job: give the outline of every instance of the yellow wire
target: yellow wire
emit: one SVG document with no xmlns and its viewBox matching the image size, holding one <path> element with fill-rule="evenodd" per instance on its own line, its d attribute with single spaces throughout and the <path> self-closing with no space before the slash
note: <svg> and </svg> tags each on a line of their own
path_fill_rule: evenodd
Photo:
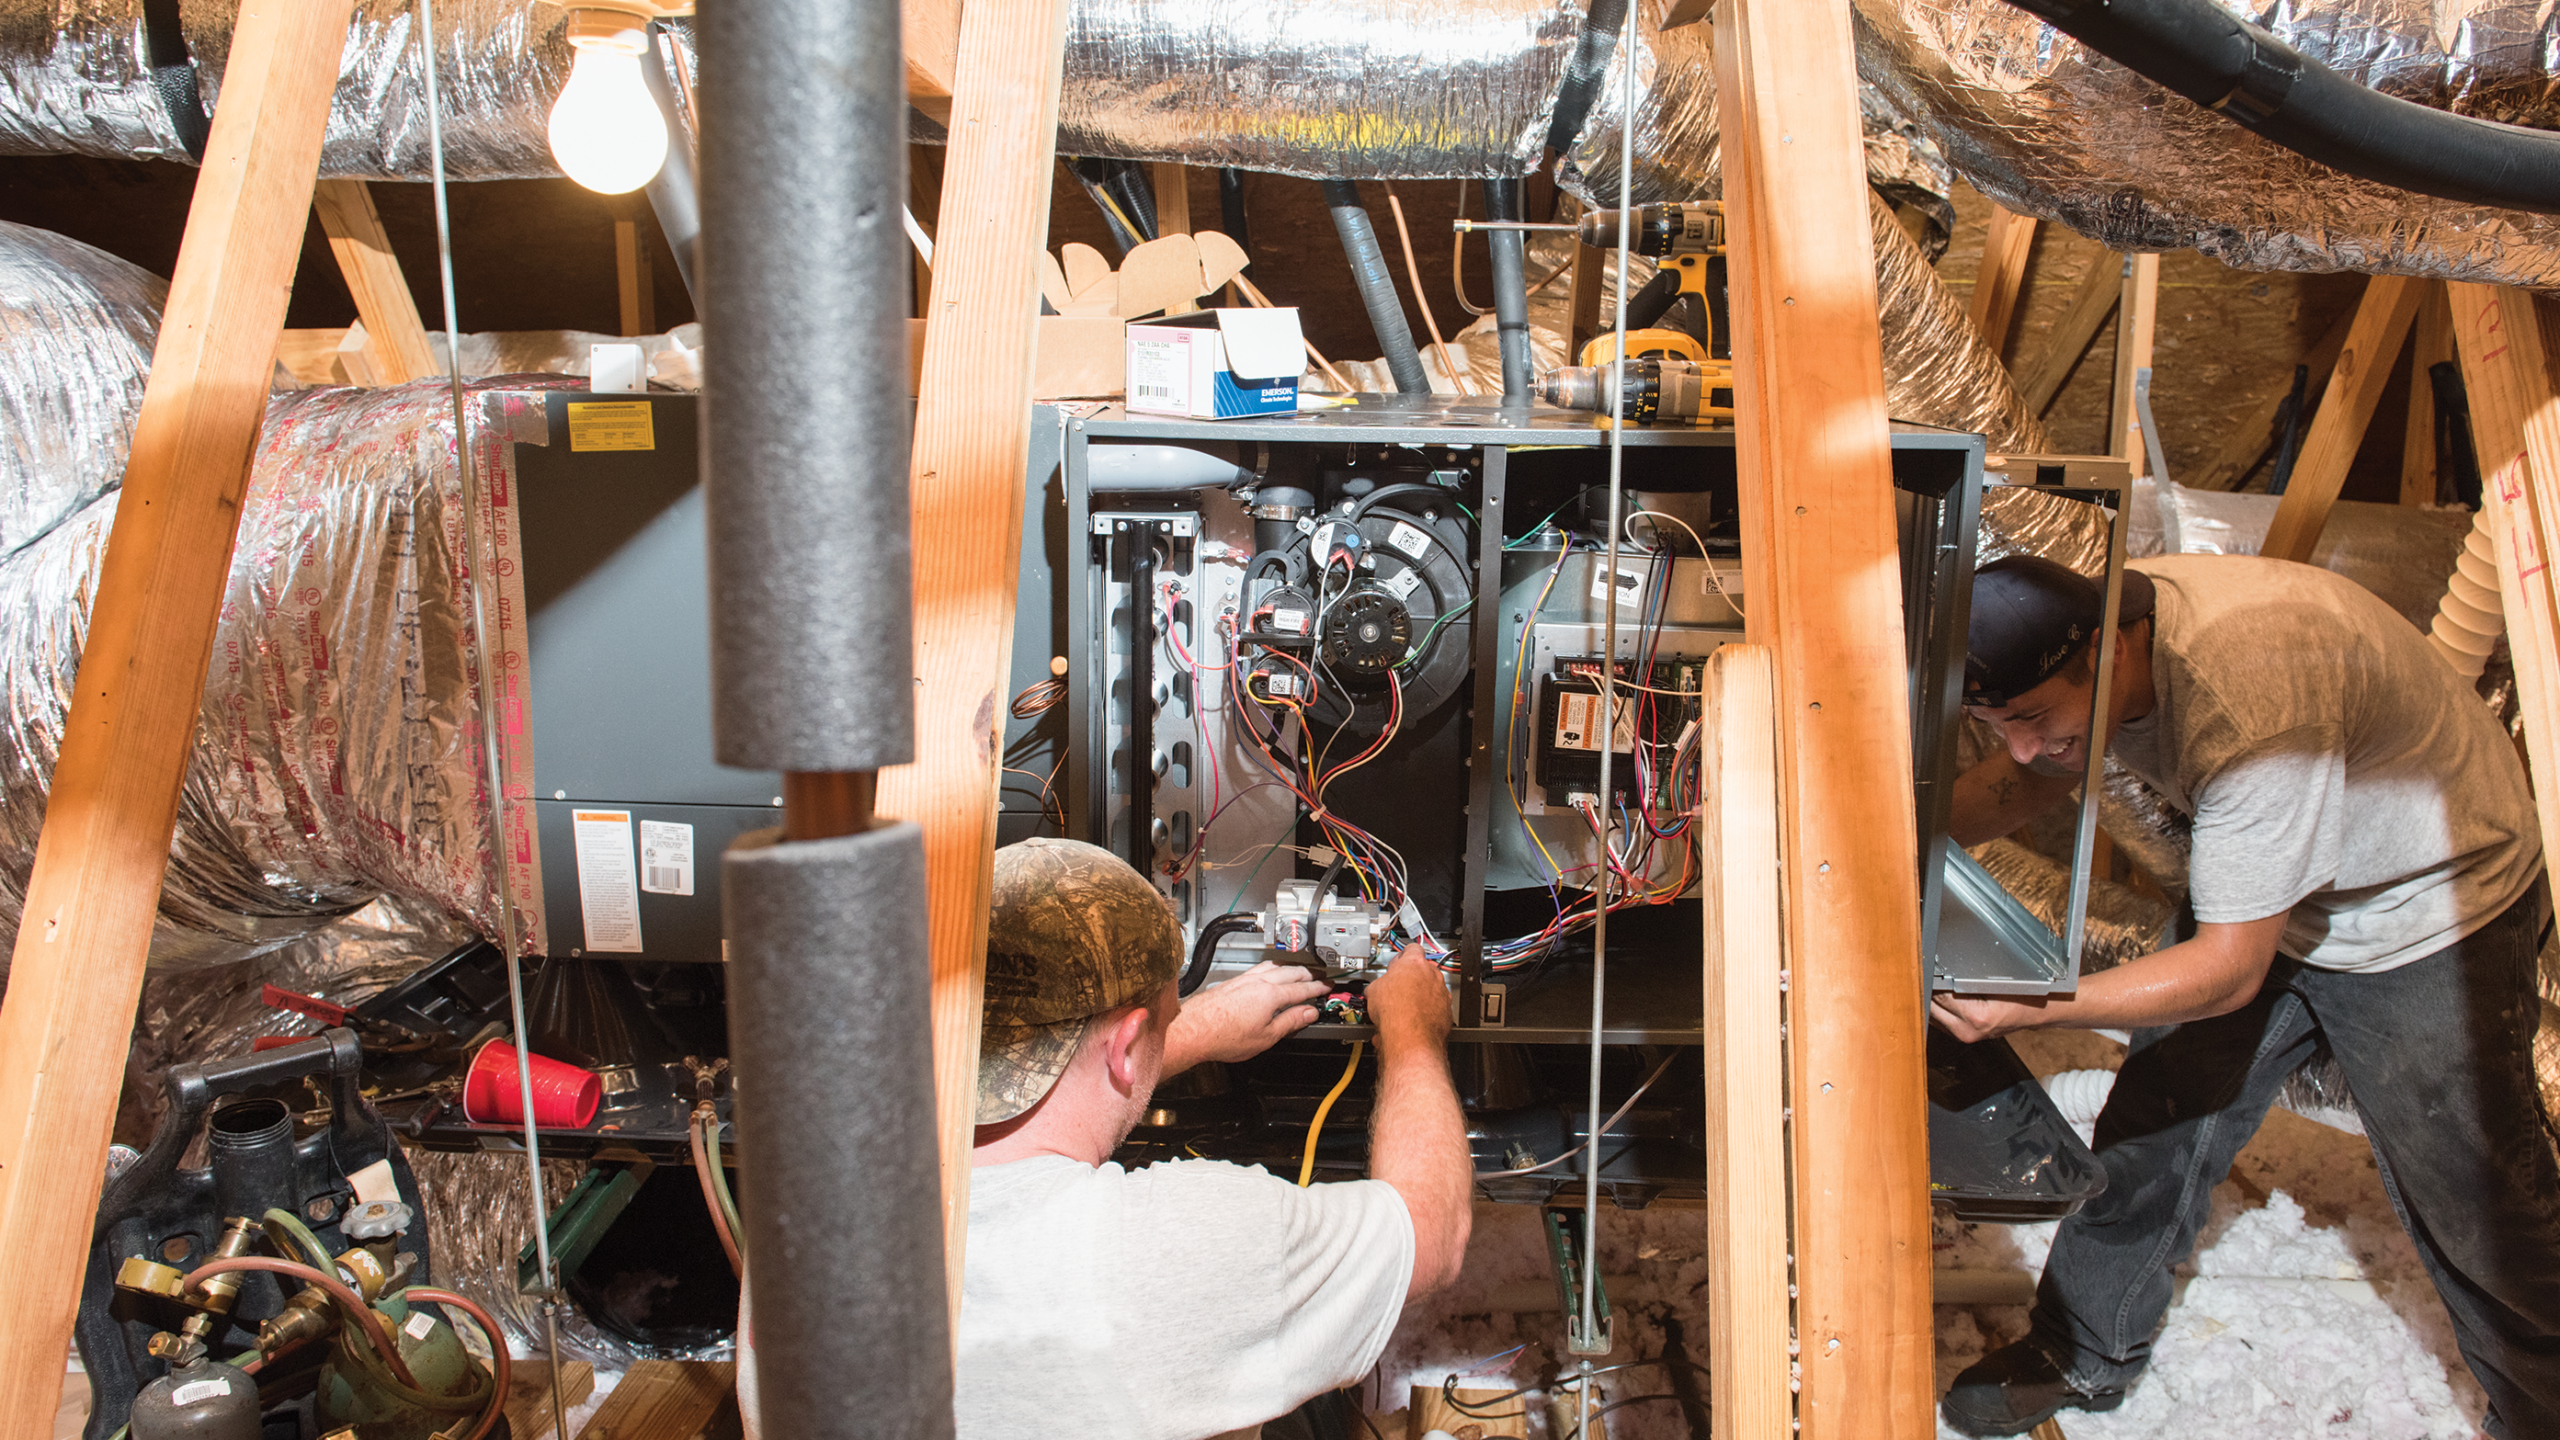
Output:
<svg viewBox="0 0 2560 1440">
<path fill-rule="evenodd" d="M 1365 1047 L 1365 1041 L 1354 1041 L 1349 1061 L 1341 1076 L 1319 1106 L 1310 1124 L 1300 1173 L 1297 1183 L 1302 1189 L 1310 1185 L 1319 1139 L 1326 1120 L 1335 1103 L 1348 1087 L 1360 1063 Z"/>
</svg>

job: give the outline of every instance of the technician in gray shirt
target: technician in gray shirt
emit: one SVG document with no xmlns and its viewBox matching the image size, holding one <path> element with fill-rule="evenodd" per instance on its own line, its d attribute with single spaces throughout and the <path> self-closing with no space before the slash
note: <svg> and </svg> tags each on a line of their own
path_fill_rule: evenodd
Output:
<svg viewBox="0 0 2560 1440">
<path fill-rule="evenodd" d="M 2560 1436 L 2560 1183 L 2530 1055 L 2540 1010 L 2534 967 L 2551 912 L 2536 817 L 2520 761 L 2489 710 L 2401 617 L 2356 584 L 2314 567 L 2252 557 L 2168 556 L 2128 568 L 2109 705 L 2111 753 L 2193 819 L 2190 935 L 2156 953 L 2085 978 L 2074 995 L 2038 1001 L 1936 996 L 1932 1018 L 1966 1042 L 2042 1025 L 2132 1030 L 2130 1051 L 2095 1132 L 2108 1189 L 2060 1227 L 2040 1285 L 2030 1335 L 1961 1373 L 1941 1405 L 1949 1424 L 1977 1437 L 2025 1433 L 2060 1409 L 2112 1410 L 2140 1373 L 2217 1185 L 2287 1077 L 2325 1045 L 2345 1069 L 2386 1185 L 2453 1318 L 2462 1351 L 2492 1404 L 2487 1429 L 2498 1438 Z M 1965 703 L 2006 745 L 1958 782 L 1951 833 L 1966 845 L 2004 835 L 2073 794 L 2086 760 L 2101 593 L 2097 584 L 2047 560 L 2015 556 L 1982 568 L 1973 595 Z"/>
</svg>

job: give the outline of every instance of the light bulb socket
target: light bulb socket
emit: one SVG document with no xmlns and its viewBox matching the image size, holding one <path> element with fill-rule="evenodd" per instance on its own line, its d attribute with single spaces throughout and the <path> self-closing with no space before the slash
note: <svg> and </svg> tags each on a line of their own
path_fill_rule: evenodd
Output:
<svg viewBox="0 0 2560 1440">
<path fill-rule="evenodd" d="M 580 6 L 569 11 L 564 33 L 571 47 L 581 50 L 594 50 L 638 56 L 647 52 L 649 15 L 635 9 L 603 6 Z"/>
</svg>

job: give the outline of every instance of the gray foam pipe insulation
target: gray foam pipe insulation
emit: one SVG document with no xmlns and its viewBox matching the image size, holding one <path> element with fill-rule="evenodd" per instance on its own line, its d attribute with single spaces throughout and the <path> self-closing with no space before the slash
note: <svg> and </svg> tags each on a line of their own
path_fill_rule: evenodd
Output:
<svg viewBox="0 0 2560 1440">
<path fill-rule="evenodd" d="M 699 259 L 707 333 L 702 445 L 709 520 L 715 747 L 723 764 L 791 772 L 872 771 L 913 758 L 904 249 L 904 91 L 897 0 L 763 0 L 701 11 L 703 232 Z M 746 1248 L 755 1265 L 753 1325 L 762 1433 L 802 1440 L 945 1440 L 953 1429 L 920 830 L 898 823 L 835 838 L 791 842 L 764 831 L 723 857 L 731 1054 L 736 1066 Z"/>
</svg>

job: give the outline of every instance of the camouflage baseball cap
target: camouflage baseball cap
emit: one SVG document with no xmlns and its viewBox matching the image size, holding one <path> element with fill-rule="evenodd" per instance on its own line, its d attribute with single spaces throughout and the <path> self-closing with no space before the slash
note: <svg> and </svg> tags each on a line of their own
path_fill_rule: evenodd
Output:
<svg viewBox="0 0 2560 1440">
<path fill-rule="evenodd" d="M 1139 873 L 1111 852 L 1088 844 L 1042 837 L 996 850 L 975 1122 L 983 1126 L 1012 1119 L 1038 1103 L 1068 1066 L 1095 1015 L 1148 998 L 1179 974 L 1183 959 L 1181 931 L 1168 903 Z"/>
</svg>

